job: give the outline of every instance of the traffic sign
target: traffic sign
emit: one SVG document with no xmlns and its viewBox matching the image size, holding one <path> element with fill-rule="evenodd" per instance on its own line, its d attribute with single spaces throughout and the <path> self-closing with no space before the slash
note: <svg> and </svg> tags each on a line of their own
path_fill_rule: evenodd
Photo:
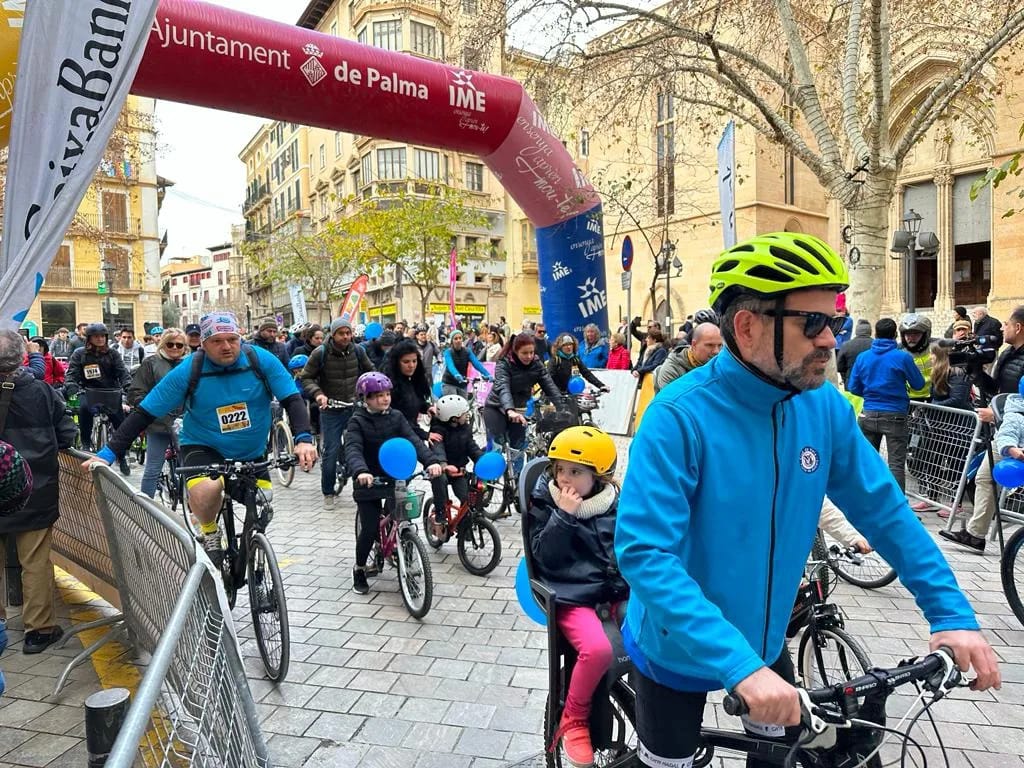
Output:
<svg viewBox="0 0 1024 768">
<path fill-rule="evenodd" d="M 622 268 L 627 274 L 630 270 L 633 262 L 633 246 L 631 238 L 627 235 L 623 240 L 621 254 L 621 260 Z"/>
<path fill-rule="evenodd" d="M 97 286 L 97 295 L 106 295 L 108 292 L 107 285 L 105 281 L 98 281 Z"/>
<path fill-rule="evenodd" d="M 621 275 L 621 282 L 622 290 L 629 291 L 631 287 L 631 272 L 622 272 Z"/>
</svg>

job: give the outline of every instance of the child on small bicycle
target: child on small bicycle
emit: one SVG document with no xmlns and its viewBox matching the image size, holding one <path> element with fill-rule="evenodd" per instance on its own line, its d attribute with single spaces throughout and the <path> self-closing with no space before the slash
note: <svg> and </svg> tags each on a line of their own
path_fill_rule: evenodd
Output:
<svg viewBox="0 0 1024 768">
<path fill-rule="evenodd" d="M 392 381 L 384 374 L 375 371 L 361 374 L 356 383 L 356 395 L 363 401 L 354 410 L 345 432 L 344 447 L 347 464 L 356 481 L 353 485 L 353 495 L 360 520 L 360 531 L 356 546 L 356 564 L 353 570 L 353 590 L 362 595 L 370 591 L 364 567 L 378 534 L 382 500 L 389 509 L 394 503 L 394 484 L 382 468 L 378 456 L 381 445 L 391 438 L 398 437 L 408 439 L 415 448 L 419 462 L 425 467 L 430 477 L 438 477 L 442 472 L 436 456 L 414 432 L 404 415 L 390 408 Z M 375 478 L 381 478 L 380 484 L 375 484 Z"/>
<path fill-rule="evenodd" d="M 571 427 L 556 435 L 547 451 L 552 465 L 532 491 L 530 510 L 531 550 L 538 578 L 555 592 L 557 626 L 577 652 L 578 659 L 569 682 L 565 707 L 551 748 L 556 748 L 561 737 L 563 749 L 572 766 L 585 767 L 592 765 L 594 757 L 588 724 L 593 694 L 613 661 L 613 650 L 595 608 L 606 603 L 617 620 L 629 590 L 618 571 L 614 551 L 614 535 L 619 488 L 613 478 L 617 455 L 611 436 L 591 426 Z"/>
<path fill-rule="evenodd" d="M 437 415 L 431 421 L 429 439 L 442 464 L 445 474 L 432 481 L 434 501 L 434 516 L 433 527 L 435 538 L 444 539 L 447 533 L 446 512 L 445 508 L 448 497 L 449 484 L 460 502 L 465 504 L 469 494 L 469 487 L 464 468 L 471 459 L 474 463 L 483 455 L 483 450 L 476 442 L 469 421 L 470 406 L 468 400 L 457 394 L 449 394 L 441 397 L 436 404 Z"/>
</svg>

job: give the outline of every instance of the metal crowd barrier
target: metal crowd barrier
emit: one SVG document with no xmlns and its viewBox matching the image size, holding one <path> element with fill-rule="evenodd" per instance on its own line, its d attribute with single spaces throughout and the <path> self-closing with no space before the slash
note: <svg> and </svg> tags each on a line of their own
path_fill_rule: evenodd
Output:
<svg viewBox="0 0 1024 768">
<path fill-rule="evenodd" d="M 150 655 L 146 671 L 107 762 L 109 768 L 130 768 L 139 758 L 144 765 L 266 766 L 270 764 L 236 641 L 214 571 L 206 560 L 198 561 L 195 542 L 180 523 L 145 496 L 137 493 L 106 466 L 92 469 L 95 492 L 110 547 L 114 571 L 121 595 L 123 617 L 138 650 Z"/>
<path fill-rule="evenodd" d="M 950 512 L 949 527 L 962 512 L 961 506 L 976 456 L 985 450 L 985 442 L 982 432 L 983 424 L 976 412 L 925 403 L 911 403 L 909 423 L 910 437 L 907 456 L 907 495 L 913 499 L 924 500 Z"/>
<path fill-rule="evenodd" d="M 59 494 L 60 516 L 52 529 L 52 557 L 55 563 L 69 572 L 113 605 L 120 606 L 120 598 L 106 532 L 96 501 L 92 478 L 80 465 L 89 455 L 75 450 L 67 450 L 59 452 Z M 123 614 L 119 612 L 110 616 L 77 625 L 66 633 L 57 647 L 62 647 L 75 635 L 83 631 L 104 627 L 113 628 L 69 661 L 56 683 L 54 696 L 58 695 L 66 683 L 71 670 L 89 660 L 93 652 L 123 633 L 125 628 Z"/>
</svg>

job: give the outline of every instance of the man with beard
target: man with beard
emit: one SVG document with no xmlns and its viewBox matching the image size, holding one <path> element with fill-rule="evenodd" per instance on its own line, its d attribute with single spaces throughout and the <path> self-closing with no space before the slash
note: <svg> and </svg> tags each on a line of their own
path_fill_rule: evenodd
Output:
<svg viewBox="0 0 1024 768">
<path fill-rule="evenodd" d="M 909 420 L 910 392 L 921 390 L 925 385 L 925 379 L 911 354 L 896 345 L 896 322 L 889 318 L 882 318 L 875 324 L 875 338 L 869 350 L 859 355 L 850 373 L 846 390 L 865 399 L 863 409 L 858 419 L 859 428 L 877 450 L 885 438 L 889 467 L 901 490 L 905 490 L 905 468 L 909 439 Z"/>
<path fill-rule="evenodd" d="M 636 723 L 639 762 L 648 766 L 687 768 L 693 764 L 707 692 L 725 688 L 740 696 L 750 710 L 744 724 L 759 736 L 787 741 L 798 735 L 783 728 L 800 723 L 801 707 L 784 635 L 817 526 L 823 498 L 827 493 L 897 572 L 931 624 L 931 648 L 950 646 L 961 669 L 975 666 L 977 691 L 1001 684 L 997 661 L 941 553 L 868 442 L 858 436 L 853 409 L 835 387 L 823 387 L 837 332 L 846 319 L 834 316 L 836 294 L 848 286 L 848 271 L 837 253 L 820 239 L 797 232 L 756 236 L 722 253 L 711 269 L 711 304 L 719 312 L 726 349 L 656 397 L 634 438 L 618 509 L 615 542 L 618 567 L 631 589 L 623 632 L 625 647 L 635 665 Z M 746 765 L 759 768 L 766 763 L 751 757 Z"/>
<path fill-rule="evenodd" d="M 283 365 L 287 366 L 289 358 L 288 358 L 285 344 L 277 340 L 278 326 L 275 319 L 271 317 L 267 317 L 260 321 L 257 332 L 253 338 L 251 343 L 266 350 L 279 359 Z"/>
</svg>

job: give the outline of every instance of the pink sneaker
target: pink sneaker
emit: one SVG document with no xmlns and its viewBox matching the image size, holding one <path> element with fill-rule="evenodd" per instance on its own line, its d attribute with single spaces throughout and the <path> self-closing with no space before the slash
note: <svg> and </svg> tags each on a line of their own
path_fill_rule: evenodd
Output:
<svg viewBox="0 0 1024 768">
<path fill-rule="evenodd" d="M 935 509 L 935 505 L 930 502 L 923 500 L 919 500 L 921 501 L 914 502 L 910 504 L 911 509 L 916 512 L 920 512 L 929 511 Z"/>
<path fill-rule="evenodd" d="M 552 750 L 557 749 L 560 740 L 562 748 L 569 763 L 574 768 L 592 768 L 594 761 L 594 754 L 587 721 L 583 719 L 569 719 L 563 714 L 558 730 L 553 740 Z"/>
</svg>

